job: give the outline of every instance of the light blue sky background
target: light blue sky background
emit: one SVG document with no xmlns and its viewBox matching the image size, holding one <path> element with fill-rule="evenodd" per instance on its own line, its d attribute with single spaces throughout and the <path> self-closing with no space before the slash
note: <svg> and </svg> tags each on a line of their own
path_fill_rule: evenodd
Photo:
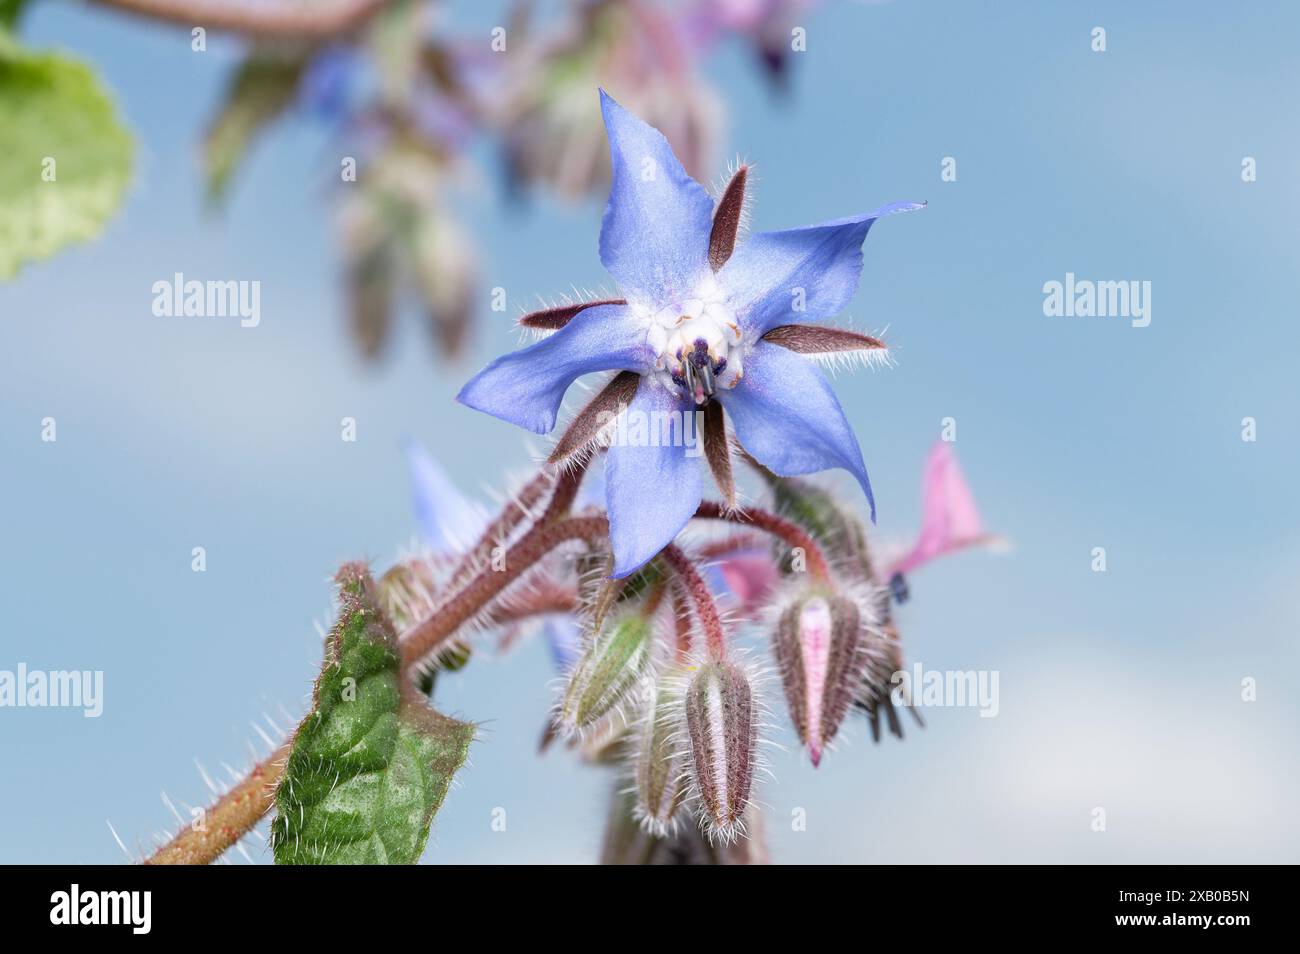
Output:
<svg viewBox="0 0 1300 954">
<path fill-rule="evenodd" d="M 1001 714 L 984 720 L 972 709 L 930 710 L 928 729 L 874 747 L 860 721 L 816 772 L 795 752 L 774 755 L 775 780 L 761 787 L 777 861 L 1294 861 L 1300 854 L 1295 814 L 1300 546 L 1296 221 L 1300 221 L 1299 8 L 1275 3 L 898 3 L 836 6 L 812 17 L 789 99 L 769 97 L 743 48 L 728 45 L 706 70 L 731 104 L 725 151 L 757 162 L 756 228 L 802 225 L 900 199 L 929 199 L 928 211 L 883 221 L 868 238 L 862 286 L 847 315 L 862 327 L 889 327 L 897 368 L 839 376 L 837 388 L 866 453 L 880 507 L 880 535 L 905 540 L 918 525 L 918 470 L 944 416 L 958 419 L 958 451 L 989 525 L 1016 543 L 1009 555 L 966 554 L 921 570 L 900 621 L 910 656 L 928 667 L 1000 671 Z M 141 143 L 137 175 L 126 206 L 100 242 L 65 252 L 0 289 L 0 585 L 5 608 L 0 668 L 104 669 L 105 714 L 0 709 L 0 861 L 122 861 L 105 819 L 135 848 L 173 824 L 158 792 L 195 805 L 207 798 L 194 763 L 244 765 L 253 720 L 300 711 L 320 655 L 313 622 L 328 616 L 330 572 L 346 558 L 390 559 L 413 533 L 400 435 L 425 441 L 467 490 L 529 466 L 522 432 L 451 403 L 466 375 L 517 339 L 506 317 L 484 309 L 472 360 L 439 365 L 412 314 L 382 368 L 361 366 L 344 336 L 328 188 L 340 148 L 306 119 L 289 123 L 259 145 L 223 216 L 204 215 L 195 145 L 237 52 L 227 41 L 195 56 L 184 32 L 64 5 L 39 4 L 23 30 L 32 43 L 68 46 L 100 67 Z M 428 862 L 590 861 L 598 845 L 608 778 L 561 755 L 534 755 L 552 673 L 537 643 L 446 681 L 439 704 L 487 726 L 436 824 Z M 600 203 L 507 208 L 483 150 L 481 183 L 463 205 L 484 250 L 483 286 L 503 285 L 516 303 L 604 279 L 595 251 Z M 156 319 L 149 287 L 174 273 L 262 281 L 262 325 Z M 1041 286 L 1065 276 L 1152 281 L 1152 324 L 1044 318 Z M 463 2 L 454 23 L 486 27 L 495 17 Z M 359 442 L 339 441 L 342 416 L 358 418 Z M 1092 26 L 1108 29 L 1108 53 L 1089 51 Z M 39 441 L 42 417 L 58 418 L 58 443 Z M 1240 181 L 1242 156 L 1258 158 L 1259 182 Z M 190 549 L 207 547 L 208 572 L 190 572 Z M 958 181 L 939 182 L 941 157 L 957 158 Z M 1090 572 L 1094 546 L 1107 548 L 1109 572 Z M 1242 417 L 1258 419 L 1258 442 L 1240 440 Z M 1258 679 L 1259 702 L 1239 700 L 1246 676 Z M 807 832 L 791 831 L 792 809 L 807 809 Z M 489 828 L 496 806 L 507 808 L 508 831 Z M 1106 808 L 1108 831 L 1089 828 L 1095 806 Z"/>
</svg>

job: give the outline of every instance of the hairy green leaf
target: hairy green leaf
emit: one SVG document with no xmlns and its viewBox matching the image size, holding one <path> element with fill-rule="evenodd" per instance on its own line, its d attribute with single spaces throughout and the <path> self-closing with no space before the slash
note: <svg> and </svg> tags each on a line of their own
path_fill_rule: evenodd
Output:
<svg viewBox="0 0 1300 954">
<path fill-rule="evenodd" d="M 133 147 L 131 137 L 119 120 L 112 102 L 89 68 L 79 62 L 59 55 L 29 51 L 0 26 L 0 194 L 0 280 L 11 278 L 25 261 L 47 257 L 69 243 L 95 238 L 118 206 L 130 178 Z"/>
<path fill-rule="evenodd" d="M 393 628 L 379 607 L 371 578 L 362 564 L 348 564 L 339 571 L 341 612 L 327 642 L 325 662 L 313 693 L 313 709 L 299 727 L 276 798 L 277 815 L 272 827 L 275 861 L 280 864 L 415 864 L 424 850 L 433 817 L 446 795 L 452 777 L 463 763 L 475 729 L 431 710 L 400 672 L 397 643 Z"/>
</svg>

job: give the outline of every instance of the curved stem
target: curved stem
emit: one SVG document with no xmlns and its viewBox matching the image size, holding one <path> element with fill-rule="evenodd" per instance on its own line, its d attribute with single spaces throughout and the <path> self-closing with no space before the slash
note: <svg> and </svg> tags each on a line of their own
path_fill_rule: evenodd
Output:
<svg viewBox="0 0 1300 954">
<path fill-rule="evenodd" d="M 569 514 L 592 458 L 591 453 L 577 458 L 564 465 L 554 483 L 554 491 L 542 518 L 542 522 L 558 519 Z"/>
<path fill-rule="evenodd" d="M 708 586 L 693 564 L 675 544 L 669 544 L 662 552 L 662 556 L 678 577 L 694 605 L 697 618 L 704 633 L 710 656 L 716 661 L 722 661 L 726 655 L 725 633 L 714 601 Z"/>
<path fill-rule="evenodd" d="M 511 547 L 500 571 L 490 565 L 484 568 L 467 584 L 438 607 L 424 620 L 407 630 L 399 639 L 403 666 L 409 666 L 430 653 L 483 608 L 506 587 L 555 547 L 570 540 L 595 538 L 608 533 L 608 520 L 602 516 L 564 518 L 556 522 L 536 525 Z"/>
<path fill-rule="evenodd" d="M 188 826 L 143 862 L 149 865 L 198 865 L 211 863 L 252 829 L 271 807 L 292 746 L 292 737 L 284 741 L 270 756 L 255 765 L 246 777 L 209 807 L 201 818 L 201 831 Z"/>
<path fill-rule="evenodd" d="M 556 478 L 552 472 L 542 469 L 506 504 L 498 515 L 484 530 L 477 541 L 460 559 L 449 579 L 448 588 L 455 588 L 473 577 L 477 568 L 490 558 L 492 551 L 506 540 L 522 523 L 528 519 L 544 496 L 556 487 Z"/>
<path fill-rule="evenodd" d="M 689 657 L 692 642 L 691 635 L 691 613 L 684 587 L 675 584 L 672 588 L 672 602 L 675 628 L 674 633 L 674 645 L 677 662 L 685 662 Z"/>
<path fill-rule="evenodd" d="M 157 20 L 185 26 L 240 33 L 252 36 L 321 39 L 343 34 L 360 26 L 386 5 L 389 0 L 339 0 L 329 5 L 300 4 L 287 0 L 279 0 L 273 5 L 234 4 L 219 0 L 89 0 L 94 4 Z"/>
<path fill-rule="evenodd" d="M 744 525 L 753 525 L 781 539 L 791 547 L 801 549 L 807 557 L 809 570 L 818 580 L 825 580 L 830 576 L 829 564 L 822 549 L 810 535 L 796 524 L 771 512 L 757 508 L 747 508 L 741 511 L 730 510 L 715 502 L 705 501 L 700 505 L 695 518 L 714 519 Z"/>
</svg>

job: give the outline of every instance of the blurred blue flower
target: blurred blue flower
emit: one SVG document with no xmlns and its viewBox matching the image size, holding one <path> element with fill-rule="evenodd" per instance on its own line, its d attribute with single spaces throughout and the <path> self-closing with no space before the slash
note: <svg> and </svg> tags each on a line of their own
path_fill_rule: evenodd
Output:
<svg viewBox="0 0 1300 954">
<path fill-rule="evenodd" d="M 715 201 L 681 166 L 664 137 L 600 91 L 614 174 L 599 240 L 600 258 L 626 298 L 565 309 L 554 334 L 531 346 L 495 360 L 469 382 L 457 397 L 464 404 L 538 433 L 552 431 L 566 390 L 579 376 L 600 371 L 631 372 L 639 376 L 627 410 L 627 437 L 611 444 L 606 460 L 607 502 L 616 578 L 628 575 L 657 554 L 687 524 L 703 497 L 698 447 L 681 438 L 695 409 L 712 412 L 722 428 L 719 401 L 746 451 L 779 476 L 794 476 L 836 467 L 852 472 L 871 502 L 871 489 L 859 445 L 827 380 L 806 354 L 818 350 L 841 350 L 786 333 L 789 328 L 835 316 L 854 295 L 862 266 L 861 246 L 873 222 L 882 215 L 921 208 L 923 203 L 893 203 L 873 212 L 805 228 L 757 234 L 732 252 L 743 201 Z M 883 347 L 877 340 L 854 335 L 856 348 Z M 660 441 L 675 420 L 677 439 Z M 723 483 L 714 454 L 709 459 Z M 721 469 L 730 481 L 730 462 Z"/>
<path fill-rule="evenodd" d="M 462 494 L 439 463 L 419 444 L 409 439 L 404 442 L 412 487 L 414 508 L 422 540 L 435 557 L 465 553 L 479 538 L 488 524 L 488 516 L 483 508 Z M 541 617 L 542 631 L 556 671 L 566 672 L 581 652 L 582 631 L 577 619 L 570 613 L 552 613 Z M 597 502 L 590 499 L 588 486 L 584 486 L 576 503 L 580 506 Z"/>
<path fill-rule="evenodd" d="M 543 630 L 554 666 L 558 672 L 567 672 L 573 665 L 582 651 L 582 630 L 576 618 L 569 614 L 554 614 L 546 617 L 543 622 Z"/>
<path fill-rule="evenodd" d="M 345 45 L 335 44 L 325 48 L 314 56 L 304 72 L 299 87 L 300 102 L 308 111 L 326 120 L 338 120 L 347 113 L 350 95 L 362 64 L 360 55 L 352 48 Z"/>
<path fill-rule="evenodd" d="M 420 532 L 426 546 L 435 554 L 462 553 L 471 547 L 486 527 L 487 521 L 483 508 L 463 496 L 437 461 L 420 445 L 408 439 L 404 442 L 411 480 L 414 508 Z"/>
</svg>

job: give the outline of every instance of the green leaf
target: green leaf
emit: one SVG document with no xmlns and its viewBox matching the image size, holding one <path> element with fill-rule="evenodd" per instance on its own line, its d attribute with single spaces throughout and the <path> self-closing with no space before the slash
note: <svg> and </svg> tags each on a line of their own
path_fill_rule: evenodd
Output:
<svg viewBox="0 0 1300 954">
<path fill-rule="evenodd" d="M 16 23 L 27 0 L 0 0 L 0 26 L 11 26 Z"/>
<path fill-rule="evenodd" d="M 379 607 L 371 578 L 362 564 L 348 564 L 338 574 L 341 607 L 338 619 L 327 641 L 325 662 L 313 693 L 313 709 L 299 727 L 276 798 L 277 815 L 271 829 L 277 864 L 416 864 L 424 850 L 433 817 L 446 795 L 452 777 L 463 763 L 474 734 L 474 726 L 453 720 L 430 709 L 400 672 L 397 642 L 393 628 Z"/>
<path fill-rule="evenodd" d="M 233 174 L 246 153 L 254 137 L 292 103 L 303 70 L 310 58 L 310 50 L 271 48 L 255 48 L 238 67 L 227 89 L 225 101 L 208 128 L 203 145 L 203 156 L 209 201 L 219 201 L 223 197 Z"/>
<path fill-rule="evenodd" d="M 11 278 L 25 261 L 47 257 L 68 244 L 96 237 L 119 204 L 130 179 L 133 147 L 131 137 L 119 120 L 112 102 L 91 71 L 83 63 L 55 54 L 29 52 L 0 26 L 0 192 L 0 280 Z"/>
</svg>

